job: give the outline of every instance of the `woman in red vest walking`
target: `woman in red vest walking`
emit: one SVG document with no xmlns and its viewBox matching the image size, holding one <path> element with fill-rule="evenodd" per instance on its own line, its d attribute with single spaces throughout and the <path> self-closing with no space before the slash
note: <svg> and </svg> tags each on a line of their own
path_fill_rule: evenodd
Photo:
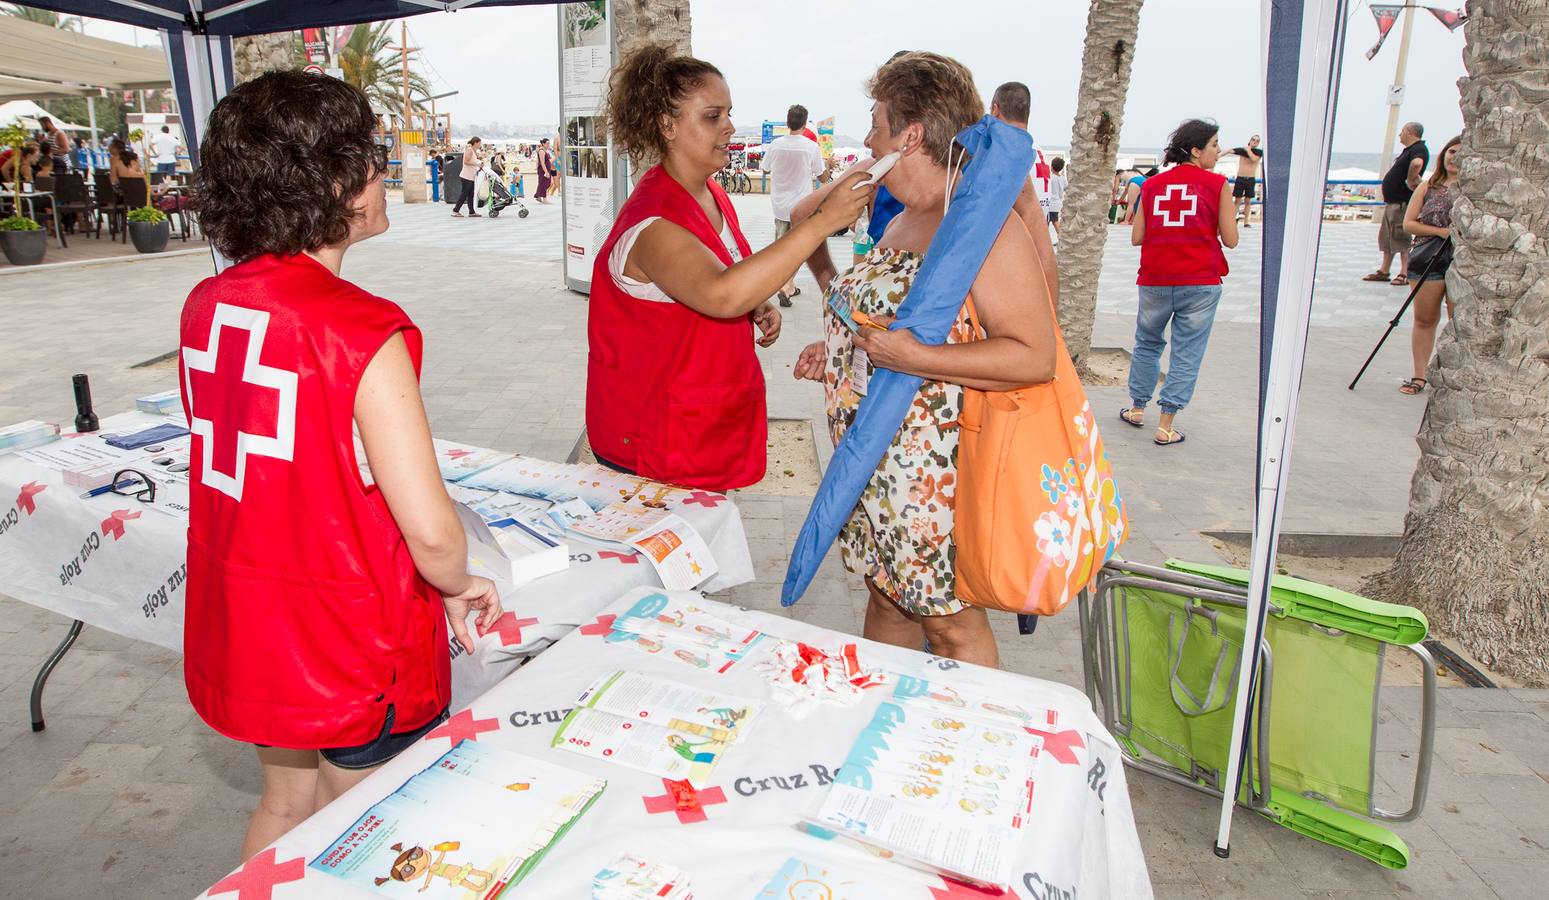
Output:
<svg viewBox="0 0 1549 900">
<path fill-rule="evenodd" d="M 215 248 L 238 264 L 194 287 L 182 311 L 180 377 L 192 437 L 184 681 L 195 710 L 212 729 L 257 746 L 266 784 L 244 841 L 242 858 L 251 856 L 445 719 L 450 697 L 449 622 L 463 648 L 473 651 L 466 618 L 476 609 L 480 633 L 501 613 L 493 584 L 467 574 L 465 540 L 438 470 L 417 382 L 423 346 L 420 331 L 399 307 L 338 277 L 348 247 L 386 230 L 385 157 L 371 141 L 375 120 L 363 93 L 339 80 L 295 72 L 275 72 L 238 86 L 214 108 L 201 150 L 200 222 Z M 354 452 L 357 427 L 366 459 Z M 361 475 L 368 461 L 372 485 Z"/>
<path fill-rule="evenodd" d="M 610 127 L 637 167 L 656 162 L 641 177 L 598 253 L 591 284 L 586 420 L 591 447 L 599 459 L 614 468 L 662 481 L 717 491 L 758 482 L 765 472 L 767 428 L 764 381 L 754 346 L 754 326 L 760 331 L 759 346 L 770 346 L 780 334 L 780 314 L 769 300 L 829 235 L 854 222 L 872 193 L 870 188 L 851 190 L 865 175 L 856 172 L 804 223 L 756 254 L 748 246 L 729 200 L 711 177 L 729 163 L 728 143 L 734 134 L 729 88 L 719 70 L 709 63 L 649 44 L 626 57 L 611 75 L 608 109 Z"/>
<path fill-rule="evenodd" d="M 1185 436 L 1172 427 L 1176 416 L 1191 400 L 1221 294 L 1221 283 L 1229 268 L 1221 247 L 1235 248 L 1238 235 L 1228 179 L 1212 171 L 1220 156 L 1217 124 L 1197 119 L 1185 121 L 1171 134 L 1163 162 L 1174 167 L 1144 180 L 1132 226 L 1132 244 L 1141 247 L 1136 338 L 1128 379 L 1132 405 L 1119 413 L 1122 421 L 1142 428 L 1145 409 L 1155 390 L 1169 323 L 1172 345 L 1166 379 L 1159 397 L 1160 419 L 1154 442 L 1163 446 L 1182 442 Z"/>
</svg>

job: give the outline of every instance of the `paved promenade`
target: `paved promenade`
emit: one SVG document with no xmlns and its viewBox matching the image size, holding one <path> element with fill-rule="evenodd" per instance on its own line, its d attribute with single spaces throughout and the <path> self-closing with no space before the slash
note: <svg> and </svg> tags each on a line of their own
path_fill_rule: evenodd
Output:
<svg viewBox="0 0 1549 900">
<path fill-rule="evenodd" d="M 65 898 L 103 895 L 139 898 L 192 896 L 229 869 L 260 784 L 251 751 L 215 735 L 194 717 L 183 693 L 179 656 L 89 628 L 49 682 L 47 732 L 28 731 L 25 701 L 34 671 L 66 629 L 62 618 L 6 598 L 0 600 L 0 864 L 7 873 L 3 896 Z M 1414 851 L 1410 869 L 1395 874 L 1241 813 L 1228 863 L 1209 854 L 1217 809 L 1206 797 L 1137 773 L 1130 778 L 1136 813 L 1158 896 L 1173 898 L 1390 897 L 1537 898 L 1549 872 L 1549 691 L 1444 690 L 1429 807 L 1418 822 L 1396 828 Z M 393 231 L 350 252 L 345 276 L 404 305 L 428 336 L 423 391 L 437 435 L 550 458 L 565 459 L 582 429 L 587 301 L 561 288 L 559 208 L 530 203 L 530 218 L 450 219 L 447 206 L 392 206 Z M 1330 224 L 1326 230 L 1286 521 L 1287 530 L 1395 534 L 1401 529 L 1424 401 L 1395 391 L 1408 366 L 1408 328 L 1397 330 L 1356 392 L 1344 388 L 1404 297 L 1401 289 L 1358 281 L 1375 263 L 1375 232 L 1370 224 Z M 1126 400 L 1123 386 L 1089 388 L 1133 522 L 1126 556 L 1152 563 L 1172 556 L 1220 560 L 1203 531 L 1250 528 L 1255 419 L 1259 244 L 1257 227 L 1230 256 L 1232 270 L 1194 404 L 1178 418 L 1188 442 L 1164 449 L 1115 419 Z M 138 394 L 175 387 L 175 367 L 166 362 L 134 367 L 174 350 L 180 302 L 210 267 L 202 257 L 186 256 L 0 276 L 6 326 L 0 371 L 0 424 L 28 418 L 71 421 L 70 374 L 91 373 L 99 412 L 127 408 Z M 721 598 L 778 613 L 777 588 L 810 497 L 764 494 L 740 496 L 758 578 Z M 770 416 L 810 421 L 821 438 L 821 390 L 789 376 L 796 353 L 820 333 L 816 287 L 806 277 L 779 344 L 760 354 L 770 383 Z M 1017 672 L 1080 684 L 1076 617 L 1047 619 L 1034 637 L 1018 637 L 1009 616 L 995 616 L 1004 664 Z M 1418 689 L 1395 685 L 1381 695 L 1380 803 L 1396 807 L 1415 760 Z M 1136 252 L 1117 228 L 1107 244 L 1095 344 L 1127 348 L 1132 340 Z M 863 596 L 832 555 L 808 598 L 784 615 L 857 632 Z M 756 248 L 772 238 L 766 197 L 738 198 L 743 224 Z"/>
</svg>

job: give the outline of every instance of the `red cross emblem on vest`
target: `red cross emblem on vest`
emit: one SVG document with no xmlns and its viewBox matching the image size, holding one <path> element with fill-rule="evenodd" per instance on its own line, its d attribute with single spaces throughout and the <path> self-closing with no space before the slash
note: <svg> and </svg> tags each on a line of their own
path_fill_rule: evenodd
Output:
<svg viewBox="0 0 1549 900">
<path fill-rule="evenodd" d="M 241 501 L 248 457 L 254 455 L 291 461 L 294 450 L 298 375 L 293 372 L 260 363 L 270 313 L 221 303 L 216 305 L 205 350 L 182 347 L 185 376 L 184 390 L 189 402 L 191 432 L 201 438 L 202 483 Z"/>
<path fill-rule="evenodd" d="M 1188 190 L 1188 186 L 1181 183 L 1168 184 L 1153 200 L 1153 215 L 1160 217 L 1164 226 L 1182 226 L 1189 216 L 1196 215 L 1198 211 L 1198 198 Z"/>
</svg>

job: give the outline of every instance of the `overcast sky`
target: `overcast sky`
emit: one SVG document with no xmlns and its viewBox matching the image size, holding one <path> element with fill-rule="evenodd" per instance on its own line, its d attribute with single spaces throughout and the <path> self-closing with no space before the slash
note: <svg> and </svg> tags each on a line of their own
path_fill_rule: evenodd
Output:
<svg viewBox="0 0 1549 900">
<path fill-rule="evenodd" d="M 1003 80 L 1025 81 L 1033 91 L 1031 130 L 1040 144 L 1068 145 L 1078 86 L 1086 4 L 1077 0 L 975 0 L 971 3 L 942 0 L 783 0 L 757 3 L 699 0 L 693 6 L 693 52 L 722 68 L 730 82 L 739 130 L 755 132 L 763 118 L 782 119 L 789 103 L 803 103 L 816 118 L 834 114 L 838 133 L 862 137 L 869 122 L 869 103 L 862 92 L 865 78 L 894 51 L 928 49 L 954 56 L 970 68 L 986 98 Z M 1181 119 L 1194 116 L 1215 118 L 1222 126 L 1222 142 L 1232 147 L 1262 129 L 1262 98 L 1259 83 L 1259 3 L 1243 0 L 1207 4 L 1198 0 L 1146 0 L 1121 139 L 1125 148 L 1158 147 Z M 460 91 L 443 105 L 462 123 L 550 124 L 558 121 L 556 15 L 552 6 L 431 13 L 410 19 L 411 42 L 424 48 L 429 72 L 438 89 Z M 1373 19 L 1363 1 L 1352 14 L 1342 75 L 1334 150 L 1378 153 L 1386 124 L 1385 88 L 1394 75 L 1400 35 L 1397 27 L 1374 62 L 1363 57 L 1377 36 Z M 1417 10 L 1402 116 L 1423 122 L 1433 149 L 1462 129 L 1456 82 L 1462 75 L 1463 30 L 1451 34 L 1430 15 Z M 128 28 L 92 23 L 88 33 L 127 40 Z M 1439 5 L 1461 5 L 1461 0 L 1433 0 Z"/>
</svg>

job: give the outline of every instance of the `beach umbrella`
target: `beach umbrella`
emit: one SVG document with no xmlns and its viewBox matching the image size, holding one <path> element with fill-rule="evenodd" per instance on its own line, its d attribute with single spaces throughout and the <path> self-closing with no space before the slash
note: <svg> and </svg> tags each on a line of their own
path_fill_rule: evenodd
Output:
<svg viewBox="0 0 1549 900">
<path fill-rule="evenodd" d="M 1233 729 L 1215 847 L 1217 856 L 1229 855 L 1230 829 L 1250 743 L 1247 727 L 1262 656 L 1264 626 L 1282 516 L 1308 332 L 1341 59 L 1349 0 L 1264 0 L 1261 27 L 1267 118 L 1266 180 L 1261 284 L 1259 416 L 1253 533 L 1245 632 L 1234 700 Z"/>
<path fill-rule="evenodd" d="M 1004 224 L 1033 160 L 1032 140 L 1028 132 L 987 116 L 956 136 L 973 158 L 959 182 L 948 211 L 926 251 L 925 258 L 892 328 L 909 328 L 925 344 L 943 343 L 989 251 Z M 799 600 L 903 422 L 923 379 L 879 367 L 869 380 L 868 391 L 831 460 L 793 548 L 780 600 L 788 607 Z"/>
</svg>

